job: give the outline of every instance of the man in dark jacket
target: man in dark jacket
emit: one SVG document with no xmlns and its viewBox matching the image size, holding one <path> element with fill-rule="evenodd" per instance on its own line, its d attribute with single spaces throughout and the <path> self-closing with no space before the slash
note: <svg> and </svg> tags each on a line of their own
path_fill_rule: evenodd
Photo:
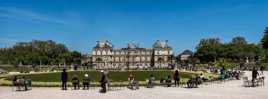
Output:
<svg viewBox="0 0 268 99">
<path fill-rule="evenodd" d="M 107 77 L 102 69 L 101 74 L 102 75 L 101 78 L 100 82 L 101 84 L 101 88 L 103 88 L 99 91 L 102 93 L 106 93 L 106 87 L 107 81 L 108 83 Z"/>
<path fill-rule="evenodd" d="M 253 88 L 255 85 L 254 83 L 256 79 L 259 74 L 255 67 L 253 67 L 252 74 L 252 82 L 253 86 L 252 84 Z"/>
<path fill-rule="evenodd" d="M 62 90 L 67 90 L 67 87 L 68 75 L 65 68 L 64 70 L 63 68 L 63 72 L 61 74 L 62 88 Z"/>
</svg>

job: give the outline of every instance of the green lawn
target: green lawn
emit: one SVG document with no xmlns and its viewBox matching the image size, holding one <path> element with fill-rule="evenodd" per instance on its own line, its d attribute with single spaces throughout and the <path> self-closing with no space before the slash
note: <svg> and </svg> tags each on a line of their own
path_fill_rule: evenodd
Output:
<svg viewBox="0 0 268 99">
<path fill-rule="evenodd" d="M 156 78 L 156 80 L 160 80 L 161 77 L 166 77 L 167 75 L 171 75 L 172 77 L 173 71 L 170 71 L 166 70 L 164 71 L 110 71 L 109 74 L 109 80 L 117 82 L 118 81 L 127 81 L 128 76 L 131 72 L 132 73 L 134 74 L 136 79 L 140 81 L 144 81 L 148 78 L 150 74 L 153 74 Z M 23 75 L 27 78 L 31 79 L 32 81 L 43 82 L 59 82 L 60 80 L 60 72 L 55 72 L 53 73 L 32 74 L 29 74 Z M 93 81 L 94 82 L 98 82 L 100 78 L 100 73 L 97 71 L 70 71 L 72 72 L 68 72 L 68 80 L 70 81 L 73 76 L 77 74 L 81 81 L 81 78 L 82 80 L 84 74 L 87 73 L 89 74 Z M 181 77 L 184 78 L 190 78 L 193 73 L 185 72 L 180 72 Z M 8 80 L 10 80 L 15 76 L 10 76 L 9 75 Z"/>
<path fill-rule="evenodd" d="M 156 77 L 157 83 L 158 84 L 161 77 L 165 77 L 168 75 L 172 75 L 174 71 L 170 70 L 158 70 L 156 71 L 109 71 L 109 81 L 111 82 L 111 86 L 119 86 L 124 85 L 124 86 L 128 85 L 128 83 L 127 79 L 130 73 L 132 73 L 134 74 L 136 79 L 139 80 L 141 85 L 146 85 L 146 79 L 150 76 L 148 75 L 152 74 Z M 31 79 L 33 82 L 33 86 L 42 87 L 56 87 L 60 86 L 60 72 L 51 72 L 47 73 L 43 73 L 27 74 L 22 74 L 16 75 L 20 77 L 24 76 L 28 79 Z M 79 78 L 82 79 L 85 73 L 88 73 L 92 79 L 92 81 L 91 85 L 94 86 L 99 86 L 99 84 L 98 82 L 100 78 L 100 72 L 96 71 L 69 71 L 68 73 L 68 77 L 69 81 L 68 85 L 71 86 L 71 79 L 74 75 L 78 75 Z M 11 86 L 12 84 L 11 80 L 13 79 L 15 75 L 5 75 L 7 76 L 2 75 L 2 80 L 0 77 L 0 85 L 5 86 Z M 182 77 L 181 83 L 184 84 L 185 84 L 188 79 L 193 75 L 199 74 L 202 72 L 200 71 L 198 72 L 180 72 L 180 76 Z M 204 73 L 203 73 L 205 77 L 212 79 L 216 78 L 218 76 L 214 74 Z"/>
</svg>

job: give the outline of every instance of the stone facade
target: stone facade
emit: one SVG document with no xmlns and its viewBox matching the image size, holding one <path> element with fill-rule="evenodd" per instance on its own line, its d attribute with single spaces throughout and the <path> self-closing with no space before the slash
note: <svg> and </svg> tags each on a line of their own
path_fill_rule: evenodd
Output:
<svg viewBox="0 0 268 99">
<path fill-rule="evenodd" d="M 172 62 L 170 58 L 172 57 L 173 53 L 172 48 L 169 46 L 167 41 L 161 41 L 157 40 L 153 45 L 153 48 L 140 48 L 137 44 L 131 43 L 130 42 L 126 48 L 115 49 L 112 44 L 108 41 L 104 41 L 104 42 L 97 41 L 96 45 L 92 50 L 91 54 L 91 58 L 92 64 L 95 69 L 144 69 L 151 67 L 156 68 L 168 68 L 170 67 Z"/>
</svg>

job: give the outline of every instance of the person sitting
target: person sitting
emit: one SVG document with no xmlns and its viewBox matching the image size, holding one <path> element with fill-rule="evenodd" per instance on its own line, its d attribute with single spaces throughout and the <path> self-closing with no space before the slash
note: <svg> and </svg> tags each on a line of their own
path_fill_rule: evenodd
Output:
<svg viewBox="0 0 268 99">
<path fill-rule="evenodd" d="M 204 82 L 208 81 L 210 79 L 206 78 L 202 73 L 200 75 L 201 83 Z"/>
<path fill-rule="evenodd" d="M 137 80 L 136 82 L 134 75 L 132 74 L 130 74 L 128 78 L 129 84 L 128 88 L 131 89 L 132 89 L 134 90 L 139 89 L 139 85 Z"/>
<path fill-rule="evenodd" d="M 24 75 L 22 78 L 17 79 L 17 81 L 18 91 L 22 91 L 22 88 L 24 88 L 24 90 L 27 90 L 27 87 L 25 87 L 25 81 L 24 77 L 25 79 Z"/>
<path fill-rule="evenodd" d="M 236 80 L 240 80 L 240 72 L 238 71 L 234 71 L 234 77 Z"/>
<path fill-rule="evenodd" d="M 85 76 L 83 80 L 83 88 L 84 90 L 88 90 L 89 89 L 90 81 L 91 80 L 88 74 L 85 74 Z"/>
<path fill-rule="evenodd" d="M 30 79 L 25 79 L 25 78 L 24 76 L 25 81 L 24 82 L 25 91 L 29 90 L 30 88 L 31 90 L 32 83 Z"/>
<path fill-rule="evenodd" d="M 196 78 L 198 77 L 191 77 L 187 82 L 187 87 L 190 88 L 197 88 L 198 82 L 197 84 L 197 79 Z"/>
<path fill-rule="evenodd" d="M 148 80 L 147 84 L 147 88 L 153 88 L 155 84 L 155 77 L 151 74 Z"/>
<path fill-rule="evenodd" d="M 163 85 L 164 85 L 164 82 L 165 80 L 162 76 L 160 79 L 160 84 Z"/>
<path fill-rule="evenodd" d="M 80 86 L 79 85 L 79 80 L 76 74 L 72 79 L 72 83 L 74 88 L 74 90 L 79 90 Z"/>
<path fill-rule="evenodd" d="M 22 84 L 24 88 L 24 91 L 27 91 L 28 89 L 28 82 L 25 77 L 24 75 L 22 78 Z"/>
<path fill-rule="evenodd" d="M 172 83 L 172 80 L 170 75 L 168 75 L 165 81 L 167 87 L 171 87 Z"/>
<path fill-rule="evenodd" d="M 220 70 L 220 75 L 219 79 L 222 81 L 224 81 L 226 79 L 226 75 L 225 68 L 223 66 Z"/>
<path fill-rule="evenodd" d="M 203 80 L 202 79 L 200 74 L 200 76 L 198 75 L 197 74 L 195 80 L 196 78 L 195 82 L 196 81 L 195 83 L 198 85 L 202 84 Z"/>
</svg>

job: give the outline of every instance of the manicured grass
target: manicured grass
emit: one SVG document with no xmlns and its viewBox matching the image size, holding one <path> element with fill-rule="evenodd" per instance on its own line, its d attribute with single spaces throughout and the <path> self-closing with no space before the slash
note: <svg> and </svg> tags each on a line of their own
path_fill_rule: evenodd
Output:
<svg viewBox="0 0 268 99">
<path fill-rule="evenodd" d="M 172 70 L 158 70 L 156 71 L 109 71 L 109 77 L 110 85 L 113 86 L 126 86 L 129 84 L 128 83 L 127 79 L 130 73 L 134 74 L 136 79 L 140 82 L 140 85 L 146 85 L 146 79 L 150 76 L 148 75 L 153 74 L 156 78 L 157 82 L 155 83 L 160 84 L 159 81 L 161 77 L 165 77 L 169 75 L 172 76 L 174 71 Z M 25 76 L 27 80 L 28 79 L 31 79 L 32 81 L 32 85 L 36 87 L 58 87 L 61 85 L 60 78 L 61 72 L 51 72 L 47 73 L 42 73 L 22 74 L 17 74 L 16 76 L 23 77 L 21 76 Z M 96 71 L 69 71 L 68 74 L 68 80 L 69 78 L 68 86 L 72 86 L 71 82 L 70 82 L 72 77 L 75 75 L 77 75 L 81 81 L 85 73 L 88 73 L 92 79 L 91 87 L 92 86 L 99 86 L 100 74 L 100 72 Z M 190 77 L 197 74 L 203 73 L 206 78 L 213 79 L 217 77 L 217 75 L 216 74 L 212 74 L 201 72 L 203 71 L 199 71 L 197 72 L 180 72 L 181 79 L 181 83 L 184 84 L 185 84 Z M 12 86 L 12 82 L 11 81 L 14 77 L 15 75 L 14 74 L 12 75 L 2 75 L 0 79 L 0 86 Z"/>
<path fill-rule="evenodd" d="M 127 81 L 128 77 L 130 73 L 134 74 L 136 79 L 140 81 L 144 81 L 148 78 L 150 74 L 153 74 L 156 78 L 156 80 L 160 80 L 161 77 L 165 77 L 168 75 L 172 76 L 172 75 L 174 71 L 165 70 L 163 71 L 109 71 L 109 80 L 112 81 L 118 82 L 123 81 Z M 50 73 L 32 74 L 27 74 L 22 76 L 26 76 L 24 77 L 31 79 L 32 81 L 41 82 L 59 82 L 60 80 L 60 72 L 52 72 L 54 73 Z M 75 75 L 77 75 L 81 81 L 85 73 L 88 73 L 92 79 L 93 82 L 98 82 L 100 78 L 100 72 L 96 71 L 72 71 L 68 72 L 68 80 L 71 81 L 71 78 Z M 183 78 L 189 78 L 195 73 L 185 72 L 180 72 L 180 76 Z M 14 76 L 14 75 L 8 77 L 8 80 L 11 80 Z M 22 75 L 17 75 L 20 76 Z"/>
</svg>

